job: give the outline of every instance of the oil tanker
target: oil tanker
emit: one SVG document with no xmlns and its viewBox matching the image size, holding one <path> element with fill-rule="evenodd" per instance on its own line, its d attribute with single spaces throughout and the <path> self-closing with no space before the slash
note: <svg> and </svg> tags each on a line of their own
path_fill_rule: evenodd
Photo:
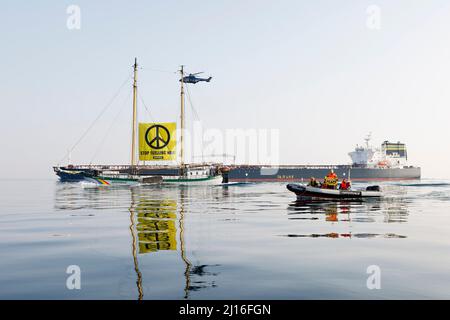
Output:
<svg viewBox="0 0 450 320">
<path fill-rule="evenodd" d="M 357 145 L 355 150 L 348 153 L 353 163 L 346 165 L 290 165 L 268 166 L 231 166 L 228 173 L 228 177 L 230 181 L 295 181 L 308 179 L 312 177 L 319 178 L 323 178 L 332 168 L 340 178 L 349 178 L 352 180 L 369 181 L 380 180 L 403 180 L 420 179 L 421 175 L 421 168 L 419 167 L 408 165 L 407 149 L 405 143 L 384 141 L 380 148 L 374 148 L 369 145 L 370 135 L 365 138 L 365 145 Z"/>
</svg>

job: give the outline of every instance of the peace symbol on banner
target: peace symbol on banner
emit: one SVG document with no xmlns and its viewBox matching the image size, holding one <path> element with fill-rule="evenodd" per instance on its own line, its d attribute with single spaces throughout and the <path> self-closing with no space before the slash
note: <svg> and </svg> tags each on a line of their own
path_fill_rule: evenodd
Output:
<svg viewBox="0 0 450 320">
<path fill-rule="evenodd" d="M 148 145 L 154 149 L 161 149 L 167 146 L 170 140 L 170 134 L 169 130 L 165 127 L 161 125 L 153 125 L 147 129 L 145 136 L 145 139 Z M 149 140 L 149 134 L 151 138 L 153 139 Z"/>
</svg>

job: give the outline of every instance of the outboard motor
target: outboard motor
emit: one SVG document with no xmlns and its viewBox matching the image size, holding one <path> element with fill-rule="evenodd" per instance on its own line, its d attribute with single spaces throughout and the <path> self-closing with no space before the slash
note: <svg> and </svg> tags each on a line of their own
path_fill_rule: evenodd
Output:
<svg viewBox="0 0 450 320">
<path fill-rule="evenodd" d="M 375 191 L 379 192 L 380 191 L 380 187 L 376 185 L 374 186 L 368 186 L 366 189 L 366 191 Z"/>
</svg>

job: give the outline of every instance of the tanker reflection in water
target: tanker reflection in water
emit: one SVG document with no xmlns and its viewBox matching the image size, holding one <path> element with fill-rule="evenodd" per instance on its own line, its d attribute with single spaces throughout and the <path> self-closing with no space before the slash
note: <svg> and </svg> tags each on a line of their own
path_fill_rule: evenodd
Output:
<svg viewBox="0 0 450 320">
<path fill-rule="evenodd" d="M 296 201 L 290 204 L 288 208 L 289 212 L 289 219 L 296 220 L 318 220 L 322 219 L 333 224 L 343 223 L 347 224 L 350 230 L 351 222 L 373 223 L 382 218 L 384 223 L 396 223 L 407 222 L 408 210 L 404 200 L 392 198 L 392 199 L 369 201 L 317 201 Z M 350 231 L 343 233 L 333 232 L 321 234 L 314 233 L 308 234 L 287 234 L 286 237 L 327 238 L 407 238 L 407 236 L 393 233 L 378 234 L 376 233 L 353 233 Z M 378 214 L 383 212 L 383 215 Z"/>
</svg>

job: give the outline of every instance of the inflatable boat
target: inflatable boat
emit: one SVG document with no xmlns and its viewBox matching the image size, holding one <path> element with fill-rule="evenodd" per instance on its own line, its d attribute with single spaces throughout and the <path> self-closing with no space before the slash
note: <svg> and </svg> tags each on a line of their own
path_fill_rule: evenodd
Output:
<svg viewBox="0 0 450 320">
<path fill-rule="evenodd" d="M 311 198 L 324 199 L 340 199 L 355 200 L 367 198 L 378 198 L 382 196 L 382 193 L 379 186 L 369 186 L 365 189 L 361 190 L 348 190 L 330 189 L 326 189 L 320 188 L 297 184 L 288 184 L 287 187 L 288 190 L 296 194 L 299 199 Z"/>
</svg>

